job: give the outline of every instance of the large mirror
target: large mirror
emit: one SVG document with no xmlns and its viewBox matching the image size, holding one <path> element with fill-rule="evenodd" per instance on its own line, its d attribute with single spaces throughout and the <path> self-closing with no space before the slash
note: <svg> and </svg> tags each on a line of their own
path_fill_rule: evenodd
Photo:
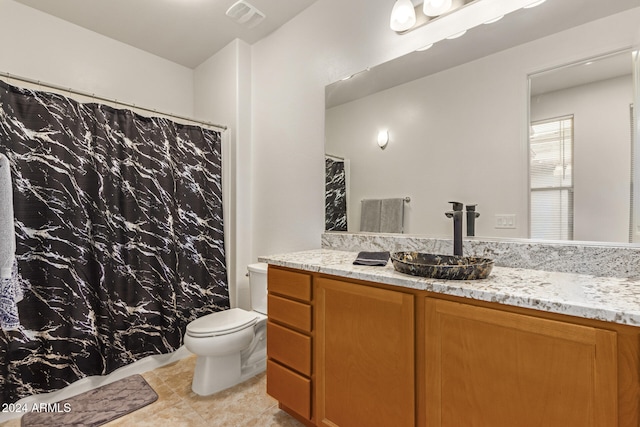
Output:
<svg viewBox="0 0 640 427">
<path fill-rule="evenodd" d="M 326 207 L 326 230 L 361 232 L 362 206 L 373 200 L 403 199 L 402 233 L 450 238 L 452 226 L 444 214 L 450 207 L 450 200 L 476 206 L 475 236 L 506 238 L 535 238 L 626 243 L 635 241 L 632 162 L 634 103 L 636 96 L 637 61 L 633 60 L 640 24 L 640 0 L 597 1 L 593 0 L 549 0 L 538 8 L 516 11 L 496 23 L 475 28 L 459 39 L 441 41 L 425 52 L 415 52 L 326 87 L 325 143 L 327 180 Z M 572 136 L 571 144 L 550 140 L 557 133 Z M 380 135 L 389 137 L 384 150 L 377 144 Z"/>
</svg>

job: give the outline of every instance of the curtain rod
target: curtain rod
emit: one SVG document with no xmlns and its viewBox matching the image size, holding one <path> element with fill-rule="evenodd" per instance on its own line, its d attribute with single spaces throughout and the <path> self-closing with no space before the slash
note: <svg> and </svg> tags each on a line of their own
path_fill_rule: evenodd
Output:
<svg viewBox="0 0 640 427">
<path fill-rule="evenodd" d="M 168 117 L 187 121 L 198 124 L 216 128 L 224 131 L 229 128 L 226 126 L 178 115 L 171 113 L 167 113 L 153 109 L 139 106 L 131 103 L 123 102 L 116 100 L 65 87 L 52 84 L 29 78 L 20 76 L 6 72 L 0 72 L 0 76 L 11 79 L 69 93 L 86 97 L 105 102 L 109 102 L 118 105 Z"/>
</svg>

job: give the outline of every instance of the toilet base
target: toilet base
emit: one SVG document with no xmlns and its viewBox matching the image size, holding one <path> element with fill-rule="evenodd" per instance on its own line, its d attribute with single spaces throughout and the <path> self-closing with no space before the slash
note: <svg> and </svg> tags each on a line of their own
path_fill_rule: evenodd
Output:
<svg viewBox="0 0 640 427">
<path fill-rule="evenodd" d="M 244 350 L 221 356 L 197 356 L 192 385 L 192 391 L 198 395 L 205 396 L 221 391 L 240 383 L 266 370 L 266 316 L 261 315 L 261 319 L 255 327 L 255 333 L 250 345 Z"/>
<path fill-rule="evenodd" d="M 192 384 L 192 391 L 201 396 L 207 396 L 231 387 L 247 380 L 265 371 L 266 369 L 266 356 L 245 367 L 241 367 L 241 360 L 238 354 L 233 354 L 225 357 L 209 357 L 201 356 L 197 358 Z"/>
<path fill-rule="evenodd" d="M 240 382 L 241 370 L 241 363 L 239 354 L 231 354 L 226 356 L 200 356 L 197 358 L 192 385 L 192 391 L 197 394 L 203 396 L 212 394 L 230 387 Z"/>
</svg>

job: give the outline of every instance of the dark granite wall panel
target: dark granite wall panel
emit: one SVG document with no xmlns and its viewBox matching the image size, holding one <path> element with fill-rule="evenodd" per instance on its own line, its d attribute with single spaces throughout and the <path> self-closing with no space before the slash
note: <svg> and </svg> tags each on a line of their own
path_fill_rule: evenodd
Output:
<svg viewBox="0 0 640 427">
<path fill-rule="evenodd" d="M 13 179 L 18 268 L 30 287 L 18 306 L 22 329 L 0 333 L 0 384 L 2 402 L 12 402 L 24 396 L 59 389 L 85 376 L 105 374 L 146 356 L 174 351 L 180 346 L 187 323 L 200 315 L 229 308 L 223 234 L 220 132 L 179 124 L 163 118 L 149 118 L 99 104 L 83 104 L 57 94 L 20 89 L 0 81 L 0 149 L 10 160 Z"/>
<path fill-rule="evenodd" d="M 325 161 L 326 170 L 325 203 L 325 231 L 347 231 L 346 180 L 346 174 L 344 161 L 338 161 L 326 156 Z"/>
</svg>

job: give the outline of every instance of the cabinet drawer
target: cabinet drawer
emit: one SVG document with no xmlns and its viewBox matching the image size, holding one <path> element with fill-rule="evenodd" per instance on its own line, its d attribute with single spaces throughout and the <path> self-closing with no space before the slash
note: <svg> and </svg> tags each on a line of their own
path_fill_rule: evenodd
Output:
<svg viewBox="0 0 640 427">
<path fill-rule="evenodd" d="M 267 354 L 269 358 L 275 359 L 279 362 L 307 376 L 311 376 L 311 337 L 302 334 L 276 324 L 269 322 L 267 324 Z"/>
<path fill-rule="evenodd" d="M 277 321 L 299 329 L 303 331 L 311 332 L 312 328 L 312 313 L 310 305 L 290 300 L 277 296 L 269 294 L 268 297 L 268 313 L 269 319 Z"/>
<path fill-rule="evenodd" d="M 269 266 L 268 275 L 268 291 L 293 298 L 305 301 L 311 301 L 312 293 L 311 280 L 311 276 L 307 274 L 288 271 L 275 268 Z"/>
<path fill-rule="evenodd" d="M 268 359 L 267 364 L 267 393 L 286 406 L 305 418 L 311 419 L 311 383 L 310 379 L 304 377 Z"/>
</svg>

